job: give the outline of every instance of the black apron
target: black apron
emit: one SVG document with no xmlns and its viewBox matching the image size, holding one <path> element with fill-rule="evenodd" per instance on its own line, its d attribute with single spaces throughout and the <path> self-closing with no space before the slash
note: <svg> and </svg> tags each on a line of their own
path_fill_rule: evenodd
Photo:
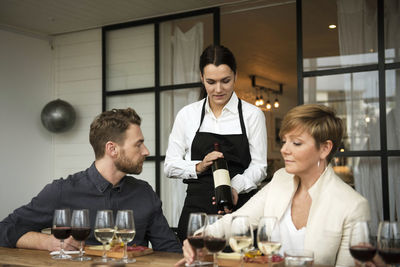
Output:
<svg viewBox="0 0 400 267">
<path fill-rule="evenodd" d="M 240 134 L 221 135 L 212 133 L 199 131 L 205 115 L 205 111 L 206 97 L 202 109 L 200 124 L 192 143 L 191 148 L 191 159 L 202 161 L 206 155 L 214 150 L 214 143 L 217 142 L 220 144 L 220 149 L 228 165 L 229 173 L 231 178 L 238 174 L 242 174 L 248 167 L 251 161 L 251 157 L 243 117 L 241 100 L 238 101 L 238 107 L 240 122 L 242 133 Z M 180 218 L 178 226 L 178 237 L 183 242 L 187 234 L 187 226 L 189 218 L 189 214 L 195 212 L 204 212 L 208 214 L 217 214 L 218 210 L 217 206 L 212 204 L 212 198 L 214 195 L 214 183 L 211 168 L 198 175 L 198 179 L 186 179 L 182 181 L 188 184 L 187 193 L 183 209 Z M 253 190 L 247 193 L 239 194 L 238 204 L 233 209 L 238 209 L 258 191 Z"/>
</svg>

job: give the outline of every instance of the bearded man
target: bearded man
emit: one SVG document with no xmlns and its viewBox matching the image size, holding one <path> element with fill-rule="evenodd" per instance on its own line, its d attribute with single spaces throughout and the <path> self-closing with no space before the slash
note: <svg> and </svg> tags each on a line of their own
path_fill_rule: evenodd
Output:
<svg viewBox="0 0 400 267">
<path fill-rule="evenodd" d="M 91 125 L 89 138 L 95 154 L 95 161 L 88 169 L 71 175 L 65 179 L 58 179 L 49 184 L 29 203 L 17 209 L 0 223 L 0 246 L 36 249 L 54 251 L 60 249 L 60 241 L 52 235 L 40 233 L 41 229 L 51 227 L 54 210 L 63 208 L 76 209 L 89 209 L 91 229 L 94 229 L 95 218 L 97 210 L 113 210 L 114 214 L 119 210 L 133 210 L 136 233 L 134 240 L 130 243 L 142 246 L 148 246 L 149 241 L 155 251 L 182 252 L 180 244 L 168 224 L 162 212 L 161 201 L 147 182 L 135 178 L 126 174 L 141 174 L 144 160 L 150 154 L 144 143 L 144 139 L 140 126 L 142 120 L 132 108 L 126 109 L 115 109 L 104 112 L 95 118 Z M 64 241 L 64 249 L 69 250 L 79 249 L 79 242 L 70 237 Z M 85 243 L 89 244 L 100 244 L 95 240 L 93 230 Z"/>
</svg>

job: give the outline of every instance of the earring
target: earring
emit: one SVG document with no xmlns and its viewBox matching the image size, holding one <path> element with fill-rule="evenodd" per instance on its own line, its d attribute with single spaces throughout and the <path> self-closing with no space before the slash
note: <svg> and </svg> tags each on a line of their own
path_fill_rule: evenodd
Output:
<svg viewBox="0 0 400 267">
<path fill-rule="evenodd" d="M 318 160 L 317 165 L 319 169 L 320 166 L 320 160 Z"/>
</svg>

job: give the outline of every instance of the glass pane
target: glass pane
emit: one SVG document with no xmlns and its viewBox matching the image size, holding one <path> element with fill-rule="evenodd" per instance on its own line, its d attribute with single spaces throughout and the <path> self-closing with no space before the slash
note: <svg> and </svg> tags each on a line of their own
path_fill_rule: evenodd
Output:
<svg viewBox="0 0 400 267">
<path fill-rule="evenodd" d="M 387 144 L 389 150 L 400 150 L 400 69 L 395 70 L 386 70 L 386 96 L 387 118 Z"/>
<path fill-rule="evenodd" d="M 364 0 L 353 1 L 343 0 L 303 0 L 303 57 L 304 71 L 309 71 L 353 66 L 377 63 L 378 59 L 377 54 L 377 10 L 376 1 Z M 336 25 L 336 28 L 331 29 L 328 25 Z"/>
<path fill-rule="evenodd" d="M 106 81 L 107 79 L 106 90 L 111 91 L 149 87 L 155 86 L 154 79 L 155 74 L 154 69 L 154 25 L 146 25 L 144 26 L 140 26 L 117 30 L 109 31 L 106 36 L 107 60 L 106 66 L 107 74 Z"/>
<path fill-rule="evenodd" d="M 400 5 L 398 0 L 384 0 L 385 8 L 385 13 L 384 11 L 385 19 L 385 63 L 400 62 L 400 32 L 399 28 L 400 22 Z"/>
<path fill-rule="evenodd" d="M 345 150 L 380 150 L 379 106 L 378 95 L 379 91 L 378 86 L 378 73 L 374 71 L 372 72 L 365 72 L 313 77 L 304 79 L 304 95 L 305 103 L 320 103 L 334 108 L 345 123 L 346 133 L 343 141 Z"/>
<path fill-rule="evenodd" d="M 213 42 L 213 18 L 211 14 L 199 16 L 164 22 L 160 24 L 160 84 L 165 85 L 200 82 L 199 62 L 199 58 L 204 48 Z"/>
<path fill-rule="evenodd" d="M 141 173 L 139 175 L 135 174 L 136 175 L 131 175 L 138 179 L 143 180 L 149 183 L 152 187 L 154 191 L 156 191 L 155 172 L 155 162 L 153 161 L 145 161 L 143 165 L 143 169 Z"/>
<path fill-rule="evenodd" d="M 189 104 L 198 101 L 200 96 L 201 88 L 192 88 L 188 89 L 171 90 L 160 92 L 160 110 L 162 110 L 161 117 L 161 123 L 160 127 L 161 131 L 160 137 L 161 135 L 161 154 L 165 155 L 167 149 L 169 136 L 172 129 L 173 125 L 176 115 L 180 109 Z"/>
<path fill-rule="evenodd" d="M 154 93 L 141 93 L 139 94 L 125 95 L 117 96 L 113 96 L 107 97 L 106 103 L 107 103 L 106 109 L 109 110 L 113 108 L 126 108 L 130 107 L 134 109 L 142 119 L 141 128 L 143 134 L 145 139 L 145 144 L 149 150 L 150 155 L 155 155 L 155 114 Z"/>
<path fill-rule="evenodd" d="M 186 195 L 187 184 L 183 184 L 182 179 L 170 179 L 165 176 L 164 171 L 164 162 L 160 163 L 161 176 L 160 174 L 161 180 L 161 200 L 163 204 L 163 211 L 166 218 L 171 228 L 172 227 L 177 227 L 185 199 Z"/>
<path fill-rule="evenodd" d="M 400 157 L 392 157 L 388 159 L 388 163 L 389 171 L 388 169 L 389 177 L 389 197 L 390 219 L 392 220 L 396 220 L 396 216 L 397 216 L 397 220 L 400 220 L 400 165 Z"/>
<path fill-rule="evenodd" d="M 375 231 L 372 235 L 376 235 L 376 229 L 377 230 L 379 221 L 383 219 L 382 187 L 381 178 L 381 162 L 379 157 L 337 157 L 333 159 L 334 163 L 334 169 L 336 174 L 355 189 L 368 200 L 371 212 L 372 231 Z"/>
</svg>

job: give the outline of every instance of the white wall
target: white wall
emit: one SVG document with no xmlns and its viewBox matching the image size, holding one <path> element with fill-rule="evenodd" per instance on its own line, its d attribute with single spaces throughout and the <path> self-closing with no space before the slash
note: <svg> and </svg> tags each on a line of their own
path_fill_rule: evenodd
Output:
<svg viewBox="0 0 400 267">
<path fill-rule="evenodd" d="M 90 124 L 93 120 L 95 116 L 101 112 L 101 98 L 102 94 L 101 81 L 101 29 L 91 30 L 57 36 L 54 38 L 54 42 L 55 96 L 68 102 L 74 107 L 77 117 L 74 127 L 69 132 L 58 134 L 54 134 L 54 178 L 67 177 L 67 175 L 83 170 L 89 167 L 94 160 L 94 153 L 89 142 L 89 132 Z"/>
<path fill-rule="evenodd" d="M 16 208 L 27 203 L 49 182 L 87 168 L 94 161 L 94 154 L 89 143 L 89 126 L 94 117 L 101 112 L 101 30 L 98 29 L 53 37 L 53 51 L 48 41 L 0 30 L 0 164 L 0 221 Z M 50 101 L 58 98 L 69 102 L 74 108 L 77 114 L 76 122 L 73 128 L 66 133 L 52 134 L 43 127 L 40 120 L 40 114 L 43 107 Z"/>
<path fill-rule="evenodd" d="M 41 126 L 40 115 L 42 109 L 46 103 L 53 99 L 53 94 L 51 86 L 52 52 L 48 41 L 0 30 L 0 184 L 0 221 L 14 209 L 27 202 L 38 193 L 41 188 L 51 180 L 53 163 L 52 150 L 52 135 Z"/>
</svg>

